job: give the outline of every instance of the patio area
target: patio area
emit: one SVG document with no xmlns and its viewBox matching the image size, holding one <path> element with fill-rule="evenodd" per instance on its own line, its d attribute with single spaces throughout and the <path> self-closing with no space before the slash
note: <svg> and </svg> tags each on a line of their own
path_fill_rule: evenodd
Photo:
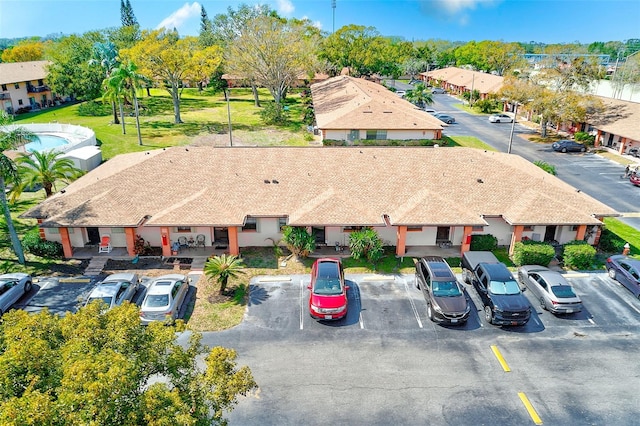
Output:
<svg viewBox="0 0 640 426">
<path fill-rule="evenodd" d="M 115 247 L 109 252 L 104 252 L 100 253 L 97 246 L 88 247 L 74 248 L 72 258 L 79 259 L 102 258 L 100 257 L 119 260 L 130 259 L 133 257 L 128 254 L 126 247 Z M 191 258 L 202 257 L 206 257 L 228 253 L 228 249 L 220 249 L 213 246 L 206 246 L 204 247 L 191 247 L 178 250 L 177 254 L 171 256 L 178 257 Z M 161 254 L 156 255 L 161 257 Z"/>
</svg>

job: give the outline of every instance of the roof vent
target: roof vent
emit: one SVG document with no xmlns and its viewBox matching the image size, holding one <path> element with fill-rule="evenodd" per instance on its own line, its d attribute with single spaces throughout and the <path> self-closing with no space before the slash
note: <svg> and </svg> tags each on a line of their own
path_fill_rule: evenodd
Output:
<svg viewBox="0 0 640 426">
<path fill-rule="evenodd" d="M 279 181 L 274 179 L 272 181 L 273 184 L 279 184 Z"/>
<path fill-rule="evenodd" d="M 482 179 L 478 178 L 477 181 L 479 183 L 484 183 Z"/>
<path fill-rule="evenodd" d="M 266 179 L 264 181 L 265 184 L 269 184 L 272 182 L 270 180 Z"/>
</svg>

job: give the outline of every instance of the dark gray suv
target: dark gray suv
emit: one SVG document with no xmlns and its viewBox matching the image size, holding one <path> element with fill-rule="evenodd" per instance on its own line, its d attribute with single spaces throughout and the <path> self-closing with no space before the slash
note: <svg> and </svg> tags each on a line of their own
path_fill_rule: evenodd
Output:
<svg viewBox="0 0 640 426">
<path fill-rule="evenodd" d="M 470 308 L 462 288 L 451 269 L 443 258 L 434 256 L 422 257 L 416 264 L 416 285 L 422 292 L 427 304 L 427 312 L 430 320 L 434 322 L 458 325 L 466 323 L 470 314 Z"/>
</svg>

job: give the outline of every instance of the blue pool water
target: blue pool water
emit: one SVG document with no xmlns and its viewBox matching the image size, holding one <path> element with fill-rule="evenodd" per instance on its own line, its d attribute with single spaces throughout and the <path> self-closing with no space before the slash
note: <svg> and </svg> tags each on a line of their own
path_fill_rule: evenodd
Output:
<svg viewBox="0 0 640 426">
<path fill-rule="evenodd" d="M 58 136 L 43 134 L 39 134 L 35 136 L 39 141 L 34 141 L 26 144 L 24 149 L 28 152 L 32 152 L 36 151 L 40 152 L 45 151 L 52 150 L 61 146 L 70 143 L 67 139 Z"/>
</svg>

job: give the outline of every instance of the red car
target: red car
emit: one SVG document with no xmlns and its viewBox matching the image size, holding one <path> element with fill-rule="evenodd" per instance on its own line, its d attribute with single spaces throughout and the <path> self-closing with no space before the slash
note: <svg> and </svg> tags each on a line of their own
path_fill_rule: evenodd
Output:
<svg viewBox="0 0 640 426">
<path fill-rule="evenodd" d="M 340 319 L 346 316 L 348 304 L 347 292 L 350 288 L 345 284 L 343 268 L 339 259 L 329 258 L 322 258 L 315 261 L 312 268 L 311 277 L 311 281 L 308 287 L 310 289 L 309 304 L 309 311 L 311 316 L 316 319 L 323 320 L 333 320 Z"/>
<path fill-rule="evenodd" d="M 630 179 L 630 181 L 633 185 L 640 186 L 640 175 L 636 174 L 632 174 L 629 179 Z"/>
</svg>

